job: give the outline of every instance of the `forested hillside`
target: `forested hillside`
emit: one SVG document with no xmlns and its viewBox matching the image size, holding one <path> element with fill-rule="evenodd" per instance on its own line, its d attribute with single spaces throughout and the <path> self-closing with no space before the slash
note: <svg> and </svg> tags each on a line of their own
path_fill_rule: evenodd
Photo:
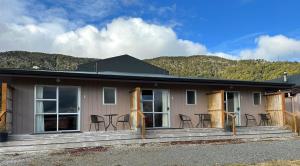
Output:
<svg viewBox="0 0 300 166">
<path fill-rule="evenodd" d="M 147 62 L 170 71 L 171 74 L 181 76 L 203 77 L 210 78 L 235 79 L 248 80 L 267 80 L 279 77 L 286 71 L 290 74 L 300 73 L 300 62 L 271 62 L 263 60 L 238 60 L 240 61 L 226 59 L 212 56 L 197 55 L 195 56 L 165 57 L 161 57 L 144 60 Z M 84 58 L 79 58 L 58 54 L 35 53 L 22 51 L 11 51 L 9 52 L 4 52 L 0 53 L 0 68 L 13 68 L 32 69 L 34 65 L 39 67 L 39 69 L 52 70 L 75 70 L 79 64 L 93 61 L 96 59 Z"/>
</svg>

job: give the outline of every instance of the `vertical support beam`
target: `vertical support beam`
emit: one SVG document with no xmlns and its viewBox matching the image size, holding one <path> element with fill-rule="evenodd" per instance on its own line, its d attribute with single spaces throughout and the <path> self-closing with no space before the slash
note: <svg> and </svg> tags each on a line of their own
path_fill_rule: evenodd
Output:
<svg viewBox="0 0 300 166">
<path fill-rule="evenodd" d="M 141 97 L 140 93 L 141 95 L 140 88 L 141 87 L 136 87 L 136 91 L 135 89 L 136 93 L 136 97 L 137 111 L 137 123 L 138 121 L 137 126 L 140 127 L 141 127 L 141 123 L 140 125 L 141 121 L 141 115 L 140 117 L 141 106 Z"/>
<path fill-rule="evenodd" d="M 5 114 L 7 110 L 7 82 L 3 81 L 1 86 L 2 94 L 1 92 L 2 97 L 1 100 L 2 98 L 1 103 L 1 107 L 0 116 L 1 118 L 0 121 L 1 119 L 0 123 L 0 127 L 4 127 L 2 126 L 7 127 L 5 126 L 6 124 L 6 116 Z"/>
<path fill-rule="evenodd" d="M 285 118 L 286 104 L 285 97 L 285 93 L 282 92 L 281 94 L 282 106 L 282 111 L 281 109 L 282 113 L 282 118 L 281 116 L 282 120 L 283 123 L 282 123 L 284 127 L 285 122 Z"/>
<path fill-rule="evenodd" d="M 222 101 L 221 105 L 222 117 L 221 121 L 222 119 L 221 125 L 222 123 L 222 128 L 225 128 L 225 115 L 224 111 L 225 113 L 224 102 L 224 92 L 226 91 L 222 90 L 220 91 L 221 95 L 221 103 Z"/>
</svg>

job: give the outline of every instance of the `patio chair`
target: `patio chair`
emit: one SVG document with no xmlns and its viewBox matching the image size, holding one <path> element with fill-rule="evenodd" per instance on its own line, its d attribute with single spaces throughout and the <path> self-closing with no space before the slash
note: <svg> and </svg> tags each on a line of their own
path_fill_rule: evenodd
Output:
<svg viewBox="0 0 300 166">
<path fill-rule="evenodd" d="M 125 124 L 128 124 L 129 128 L 131 127 L 130 120 L 130 115 L 128 114 L 124 114 L 126 115 L 122 115 L 117 118 L 116 126 L 118 126 L 118 123 L 122 123 L 123 127 L 124 130 L 125 128 Z"/>
<path fill-rule="evenodd" d="M 105 126 L 105 121 L 104 117 L 103 117 L 99 115 L 92 115 L 90 116 L 91 120 L 89 131 L 91 130 L 92 124 L 94 124 L 95 130 L 95 131 L 99 131 L 100 124 L 103 123 L 105 129 L 106 124 Z"/>
<path fill-rule="evenodd" d="M 264 125 L 265 126 L 273 124 L 272 123 L 271 117 L 270 114 L 259 114 L 260 116 L 260 121 L 259 125 Z"/>
<path fill-rule="evenodd" d="M 202 117 L 203 115 L 202 119 L 203 117 L 202 122 L 202 127 L 206 126 L 205 125 L 205 122 L 207 122 L 211 128 L 211 114 L 203 114 Z"/>
<path fill-rule="evenodd" d="M 190 117 L 186 115 L 180 114 L 179 113 L 180 123 L 179 128 L 184 128 L 185 124 L 186 124 L 191 128 L 193 128 L 193 125 Z"/>
<path fill-rule="evenodd" d="M 253 121 L 256 126 L 257 124 L 257 122 L 255 116 L 250 114 L 245 114 L 246 122 L 246 128 L 248 126 L 249 122 L 249 121 Z"/>
</svg>

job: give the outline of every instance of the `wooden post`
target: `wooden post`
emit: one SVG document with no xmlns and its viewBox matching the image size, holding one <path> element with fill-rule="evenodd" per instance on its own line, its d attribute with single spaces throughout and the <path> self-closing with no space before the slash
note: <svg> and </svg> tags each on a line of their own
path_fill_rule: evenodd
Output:
<svg viewBox="0 0 300 166">
<path fill-rule="evenodd" d="M 3 115 L 6 113 L 7 107 L 7 83 L 4 81 L 3 81 L 1 86 L 2 91 L 1 96 L 2 94 L 1 106 L 0 119 L 1 117 L 0 122 L 0 127 L 4 127 L 2 126 L 6 127 L 6 115 Z"/>
</svg>

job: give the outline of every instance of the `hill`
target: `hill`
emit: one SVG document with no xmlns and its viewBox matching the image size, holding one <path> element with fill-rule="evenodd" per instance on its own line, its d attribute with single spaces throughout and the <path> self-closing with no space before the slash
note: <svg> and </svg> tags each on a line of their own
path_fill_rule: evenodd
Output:
<svg viewBox="0 0 300 166">
<path fill-rule="evenodd" d="M 172 75 L 197 77 L 214 78 L 229 79 L 252 80 L 267 80 L 280 77 L 285 70 L 290 74 L 300 73 L 300 62 L 273 62 L 262 60 L 231 60 L 213 56 L 196 55 L 194 56 L 164 57 L 160 57 L 152 59 L 146 59 L 145 61 L 169 71 Z M 89 58 L 80 58 L 58 54 L 51 54 L 32 52 L 18 51 L 0 52 L 0 68 L 13 68 L 32 69 L 33 66 L 38 66 L 42 69 L 47 70 L 75 70 L 79 64 L 90 62 L 96 60 Z"/>
</svg>

